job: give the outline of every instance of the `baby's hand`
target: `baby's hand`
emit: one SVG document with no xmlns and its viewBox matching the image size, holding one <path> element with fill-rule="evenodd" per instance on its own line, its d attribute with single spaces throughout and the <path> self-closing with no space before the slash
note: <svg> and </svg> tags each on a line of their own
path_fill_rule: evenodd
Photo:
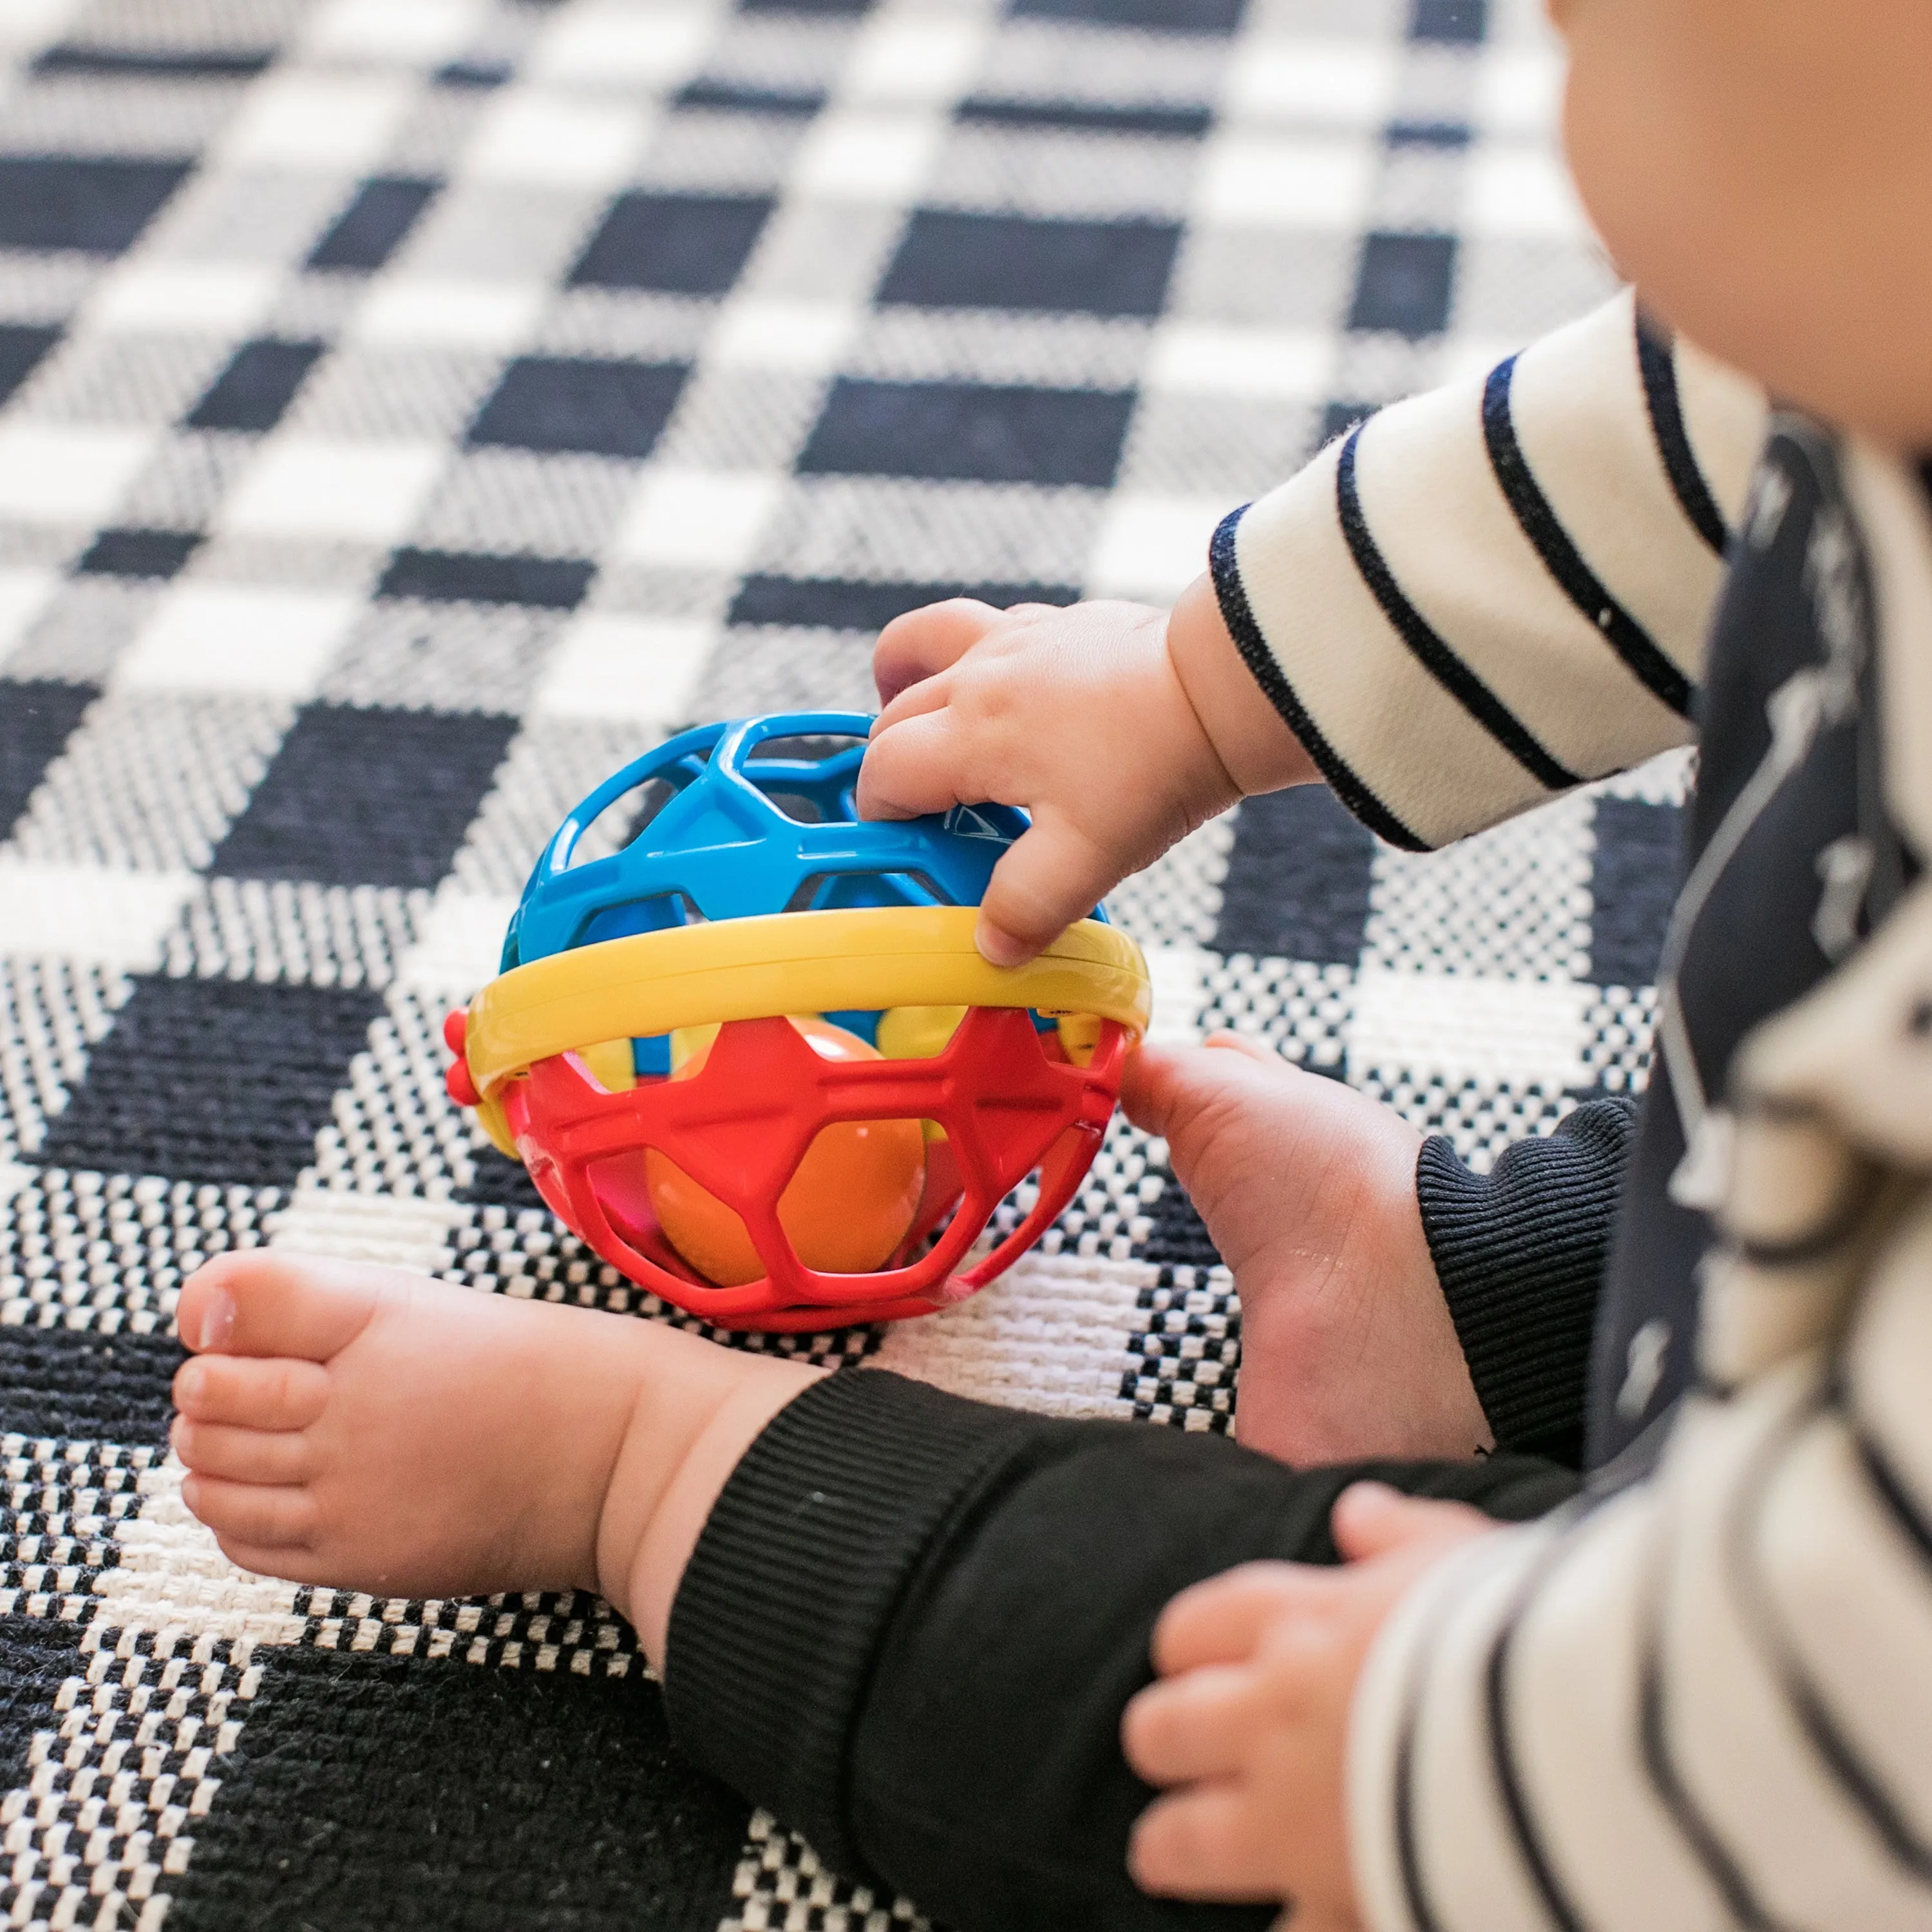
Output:
<svg viewBox="0 0 1932 1932">
<path fill-rule="evenodd" d="M 1240 796 L 1215 753 L 1168 661 L 1164 612 L 1127 602 L 1090 602 L 1066 608 L 1022 604 L 1006 612 L 962 598 L 907 614 L 886 627 L 877 645 L 874 669 L 885 709 L 874 727 L 857 791 L 862 817 L 896 819 L 986 800 L 1026 808 L 1034 825 L 999 862 L 984 898 L 976 937 L 980 952 L 996 965 L 1019 964 L 1090 910 L 1116 883 Z"/>
<path fill-rule="evenodd" d="M 1389 1611 L 1425 1570 L 1493 1526 L 1464 1505 L 1408 1499 L 1377 1484 L 1359 1484 L 1344 1492 L 1333 1511 L 1333 1534 L 1348 1565 L 1340 1569 L 1282 1563 L 1246 1564 L 1181 1592 L 1166 1608 L 1155 1629 L 1153 1660 L 1162 1680 L 1136 1695 L 1123 1713 L 1122 1745 L 1130 1765 L 1148 1784 L 1173 1789 L 1143 1812 L 1130 1840 L 1129 1867 L 1136 1882 L 1152 1894 L 1195 1899 L 1291 1901 L 1293 1932 L 1354 1932 L 1359 1923 L 1349 1861 L 1344 1773 L 1349 1710 L 1362 1664 Z"/>
<path fill-rule="evenodd" d="M 858 808 L 866 818 L 902 818 L 987 801 L 1028 808 L 1034 824 L 998 865 L 983 901 L 976 940 L 986 958 L 1000 966 L 1023 963 L 1095 905 L 1114 884 L 1246 792 L 1306 781 L 1317 774 L 1240 658 L 1222 624 L 1211 584 L 1204 577 L 1167 614 L 1134 603 L 1096 600 L 1064 608 L 1023 604 L 1006 611 L 962 598 L 906 614 L 884 628 L 874 652 L 874 673 L 883 706 L 859 779 Z"/>
<path fill-rule="evenodd" d="M 1129 1062 L 1121 1100 L 1130 1120 L 1167 1139 L 1172 1164 L 1234 1277 L 1242 1306 L 1242 1352 L 1235 1432 L 1246 1445 L 1304 1466 L 1372 1456 L 1471 1456 L 1492 1440 L 1424 1233 L 1414 1180 L 1421 1136 L 1390 1109 L 1340 1082 L 1294 1067 L 1258 1042 L 1222 1033 L 1201 1048 L 1144 1048 Z"/>
</svg>

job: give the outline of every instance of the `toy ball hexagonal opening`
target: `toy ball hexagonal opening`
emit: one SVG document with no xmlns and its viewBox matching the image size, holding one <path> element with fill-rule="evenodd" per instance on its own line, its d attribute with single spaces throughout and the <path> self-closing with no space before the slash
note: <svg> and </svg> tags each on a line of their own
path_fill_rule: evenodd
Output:
<svg viewBox="0 0 1932 1932">
<path fill-rule="evenodd" d="M 845 1119 L 819 1128 L 776 1200 L 777 1220 L 795 1257 L 808 1269 L 826 1274 L 867 1274 L 883 1268 L 908 1240 L 927 1184 L 925 1126 L 917 1119 Z M 702 1276 L 719 1286 L 740 1286 L 759 1280 L 767 1270 L 742 1218 L 682 1170 L 668 1154 L 650 1148 L 643 1155 L 646 1186 L 658 1226 L 674 1250 Z M 789 1021 L 822 1058 L 835 1062 L 878 1060 L 882 1054 L 856 1034 L 813 1016 L 793 1016 Z M 708 1040 L 680 1058 L 674 1049 L 674 1080 L 701 1074 L 712 1046 Z"/>
<path fill-rule="evenodd" d="M 974 910 L 999 857 L 1027 827 L 1024 814 L 994 805 L 896 824 L 860 821 L 854 795 L 868 718 L 812 712 L 737 722 L 682 734 L 604 782 L 564 820 L 537 863 L 505 939 L 502 971 L 449 1026 L 450 1089 L 502 1149 L 522 1159 L 546 1200 L 607 1262 L 680 1305 L 732 1325 L 800 1328 L 926 1312 L 982 1286 L 1032 1242 L 1076 1187 L 1106 1128 L 1127 1047 L 1146 1022 L 1145 962 L 1097 909 L 1026 968 L 992 968 L 973 946 Z M 1003 1198 L 1036 1172 L 1038 1202 L 987 1252 L 974 1247 Z"/>
</svg>

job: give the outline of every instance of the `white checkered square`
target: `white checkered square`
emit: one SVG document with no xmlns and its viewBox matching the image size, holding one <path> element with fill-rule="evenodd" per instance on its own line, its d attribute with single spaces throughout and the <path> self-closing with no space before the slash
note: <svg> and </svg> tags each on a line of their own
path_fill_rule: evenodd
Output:
<svg viewBox="0 0 1932 1932">
<path fill-rule="evenodd" d="M 297 67 L 268 75 L 250 90 L 243 108 L 215 148 L 219 164 L 232 168 L 276 168 L 350 176 L 378 166 L 414 99 L 416 89 L 409 77 L 374 71 L 321 71 Z"/>
<path fill-rule="evenodd" d="M 0 426 L 0 516 L 37 524 L 97 525 L 109 522 L 128 487 L 148 458 L 154 440 L 152 431 L 138 428 L 20 420 Z"/>
<path fill-rule="evenodd" d="M 300 700 L 315 691 L 325 667 L 358 616 L 358 600 L 350 595 L 233 585 L 189 579 L 177 584 L 159 600 L 152 617 L 116 664 L 113 681 L 119 690 L 238 693 Z"/>
<path fill-rule="evenodd" d="M 151 970 L 160 963 L 164 940 L 196 888 L 196 879 L 190 872 L 130 871 L 100 866 L 46 865 L 17 860 L 0 850 L 0 904 L 6 907 L 4 925 L 0 925 L 0 955 L 80 963 L 122 971 Z"/>
<path fill-rule="evenodd" d="M 230 532 L 253 536 L 345 540 L 380 545 L 397 542 L 409 531 L 426 496 L 448 460 L 446 451 L 430 442 L 358 442 L 290 434 L 272 438 L 238 481 L 220 512 L 220 525 Z"/>
</svg>

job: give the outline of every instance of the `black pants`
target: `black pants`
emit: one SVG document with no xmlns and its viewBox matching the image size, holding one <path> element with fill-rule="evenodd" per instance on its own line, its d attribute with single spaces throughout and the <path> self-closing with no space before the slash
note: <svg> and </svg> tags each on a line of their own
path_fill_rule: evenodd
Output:
<svg viewBox="0 0 1932 1932">
<path fill-rule="evenodd" d="M 1536 1459 L 1498 1456 L 1480 1462 L 1368 1463 L 1298 1472 L 1219 1437 L 1118 1423 L 1054 1421 L 962 1400 L 880 1371 L 857 1370 L 817 1384 L 775 1418 L 728 1483 L 686 1573 L 670 1624 L 666 1688 L 673 1729 L 691 1754 L 805 1834 L 833 1869 L 901 1890 L 958 1932 L 1076 1932 L 1076 1928 L 1262 1928 L 1271 1910 L 1155 1900 L 1133 1888 L 1124 1863 L 1129 1827 L 1153 1794 L 1125 1766 L 1118 1739 L 1123 1706 L 1150 1677 L 1148 1642 L 1160 1610 L 1185 1586 L 1256 1558 L 1334 1562 L 1328 1513 L 1348 1483 L 1372 1476 L 1414 1495 L 1462 1499 L 1505 1520 L 1540 1515 L 1574 1492 L 1574 1473 Z"/>
</svg>

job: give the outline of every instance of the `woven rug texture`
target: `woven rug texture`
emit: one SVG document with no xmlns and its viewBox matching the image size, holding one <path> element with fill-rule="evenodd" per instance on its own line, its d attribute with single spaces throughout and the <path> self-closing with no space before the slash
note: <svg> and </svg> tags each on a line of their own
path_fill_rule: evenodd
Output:
<svg viewBox="0 0 1932 1932">
<path fill-rule="evenodd" d="M 890 616 L 938 596 L 1168 598 L 1201 568 L 1212 526 L 1375 404 L 1489 362 L 1595 303 L 1612 285 L 1554 157 L 1558 62 L 1533 0 L 5 0 L 0 18 L 0 1925 L 346 1932 L 379 1928 L 884 1930 L 918 1913 L 823 1870 L 806 1844 L 679 1760 L 630 1628 L 587 1597 L 394 1602 L 238 1574 L 184 1511 L 166 1443 L 178 1285 L 210 1254 L 263 1243 L 396 1262 L 475 1289 L 666 1318 L 560 1227 L 443 1096 L 440 1019 L 486 979 L 526 868 L 564 809 L 608 772 L 687 723 L 807 704 L 868 708 L 871 639 Z M 1394 854 L 1312 791 L 1254 802 L 1199 832 L 1112 901 L 1153 962 L 1163 1038 L 1232 1024 L 1386 1100 L 1480 1162 L 1593 1094 L 1640 1087 L 1686 768 L 1670 760 L 1432 858 Z M 1034 1254 L 976 1300 L 916 1324 L 748 1344 L 878 1362 L 992 1401 L 1187 1429 L 1228 1426 L 1240 1348 L 1232 1286 L 1156 1142 L 1117 1123 L 1078 1202 Z"/>
</svg>

